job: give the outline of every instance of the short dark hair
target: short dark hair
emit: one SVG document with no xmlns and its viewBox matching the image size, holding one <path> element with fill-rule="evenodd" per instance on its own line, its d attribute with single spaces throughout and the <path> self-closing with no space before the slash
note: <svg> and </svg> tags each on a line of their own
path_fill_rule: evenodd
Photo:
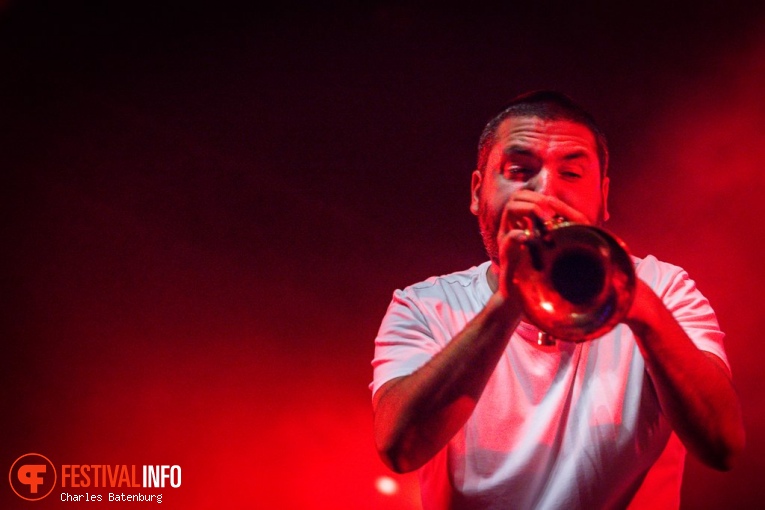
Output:
<svg viewBox="0 0 765 510">
<path fill-rule="evenodd" d="M 535 117 L 545 120 L 566 120 L 583 125 L 591 131 L 595 139 L 600 168 L 601 179 L 607 175 L 609 157 L 606 137 L 591 114 L 565 94 L 550 90 L 536 90 L 516 96 L 502 111 L 488 122 L 483 131 L 479 140 L 477 170 L 483 173 L 488 162 L 489 154 L 496 141 L 496 132 L 503 121 L 511 117 Z"/>
</svg>

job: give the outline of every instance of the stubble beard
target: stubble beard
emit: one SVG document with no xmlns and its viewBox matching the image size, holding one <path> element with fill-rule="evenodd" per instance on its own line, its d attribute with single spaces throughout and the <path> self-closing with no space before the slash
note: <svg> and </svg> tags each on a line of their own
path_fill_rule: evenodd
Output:
<svg viewBox="0 0 765 510">
<path fill-rule="evenodd" d="M 479 202 L 478 220 L 480 232 L 486 252 L 493 264 L 499 265 L 499 258 L 498 235 L 501 218 L 501 214 L 496 214 L 487 207 L 485 199 L 481 198 Z"/>
</svg>

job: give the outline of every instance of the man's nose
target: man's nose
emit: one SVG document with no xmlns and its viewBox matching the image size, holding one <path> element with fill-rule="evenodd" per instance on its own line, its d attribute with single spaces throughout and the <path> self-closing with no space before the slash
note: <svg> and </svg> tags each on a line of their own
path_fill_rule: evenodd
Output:
<svg viewBox="0 0 765 510">
<path fill-rule="evenodd" d="M 532 191 L 534 191 L 543 195 L 552 196 L 554 193 L 554 178 L 551 171 L 547 168 L 543 167 L 534 175 L 527 182 L 526 188 Z"/>
</svg>

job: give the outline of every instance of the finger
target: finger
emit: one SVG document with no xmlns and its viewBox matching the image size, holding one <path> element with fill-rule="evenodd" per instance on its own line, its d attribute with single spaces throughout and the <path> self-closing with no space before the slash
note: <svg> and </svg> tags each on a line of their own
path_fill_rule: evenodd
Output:
<svg viewBox="0 0 765 510">
<path fill-rule="evenodd" d="M 568 221 L 578 223 L 589 224 L 590 222 L 586 216 L 578 210 L 566 203 L 554 197 L 547 197 L 547 206 L 551 208 L 555 212 L 555 216 L 561 217 Z"/>
<path fill-rule="evenodd" d="M 514 229 L 500 235 L 500 247 L 508 243 L 517 244 L 522 244 L 528 241 L 530 237 L 530 231 L 526 228 L 521 229 Z"/>
<path fill-rule="evenodd" d="M 512 207 L 519 211 L 526 210 L 534 214 L 543 221 L 547 221 L 552 219 L 557 216 L 569 221 L 573 222 L 589 224 L 590 222 L 586 216 L 575 208 L 556 197 L 542 194 L 529 190 L 520 190 L 513 195 L 508 203 L 513 203 Z"/>
<path fill-rule="evenodd" d="M 517 230 L 534 231 L 534 226 L 533 219 L 538 219 L 544 222 L 550 221 L 555 217 L 555 213 L 551 208 L 545 207 L 537 203 L 528 201 L 517 201 L 511 199 L 505 206 L 501 220 L 500 231 L 505 232 L 512 230 Z"/>
</svg>

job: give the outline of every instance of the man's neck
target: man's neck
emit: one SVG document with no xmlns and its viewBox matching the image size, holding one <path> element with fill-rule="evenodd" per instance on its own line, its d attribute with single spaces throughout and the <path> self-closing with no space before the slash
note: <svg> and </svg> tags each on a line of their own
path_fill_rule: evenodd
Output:
<svg viewBox="0 0 765 510">
<path fill-rule="evenodd" d="M 499 265 L 492 261 L 492 262 L 487 269 L 486 277 L 487 275 L 487 282 L 492 292 L 495 293 L 498 291 L 499 285 Z"/>
</svg>

